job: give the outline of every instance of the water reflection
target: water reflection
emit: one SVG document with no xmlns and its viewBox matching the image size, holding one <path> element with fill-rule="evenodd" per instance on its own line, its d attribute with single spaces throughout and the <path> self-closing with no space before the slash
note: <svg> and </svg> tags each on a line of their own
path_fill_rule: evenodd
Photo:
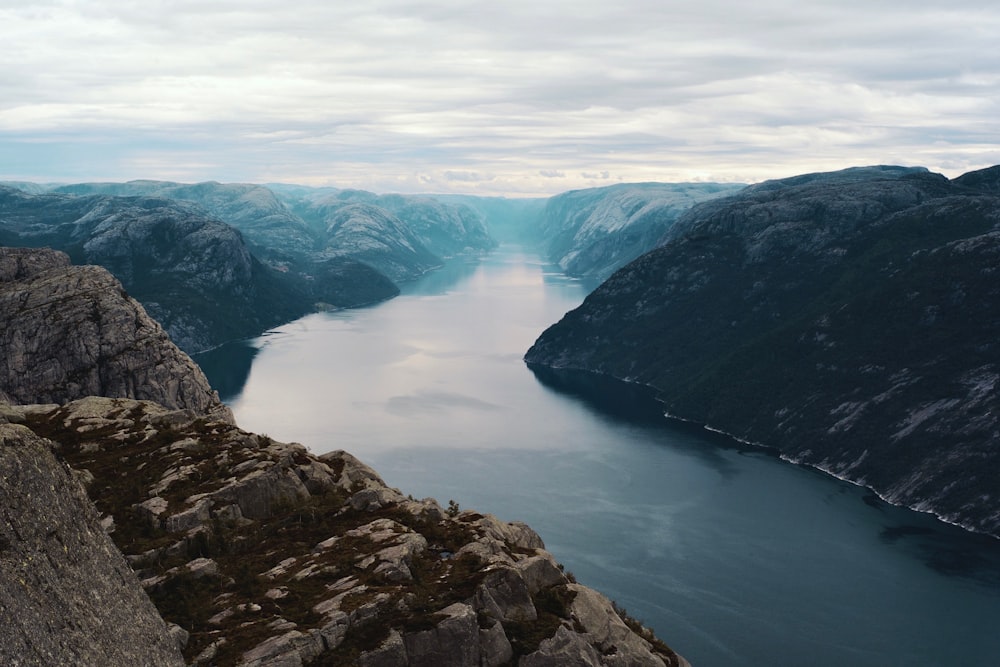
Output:
<svg viewBox="0 0 1000 667">
<path fill-rule="evenodd" d="M 695 455 L 722 475 L 728 477 L 737 474 L 738 470 L 721 452 L 727 450 L 754 455 L 774 455 L 770 450 L 743 444 L 722 434 L 706 430 L 700 425 L 665 418 L 662 403 L 656 400 L 654 391 L 647 387 L 588 372 L 550 368 L 533 364 L 526 364 L 539 383 L 551 391 L 571 397 L 584 403 L 590 411 L 611 421 L 638 425 L 660 434 L 675 448 L 682 448 Z M 706 446 L 706 440 L 717 446 Z M 650 438 L 658 437 L 651 433 Z"/>
<path fill-rule="evenodd" d="M 926 525 L 898 524 L 883 527 L 879 537 L 884 543 L 907 549 L 934 571 L 949 577 L 956 576 L 970 579 L 993 586 L 1000 586 L 1000 540 L 988 536 L 971 534 L 959 528 L 938 524 Z"/>
<path fill-rule="evenodd" d="M 193 360 L 200 366 L 212 386 L 219 394 L 222 401 L 226 402 L 239 395 L 242 391 L 249 377 L 253 362 L 259 351 L 258 347 L 249 341 L 234 341 L 209 351 L 197 354 L 192 356 Z"/>
</svg>

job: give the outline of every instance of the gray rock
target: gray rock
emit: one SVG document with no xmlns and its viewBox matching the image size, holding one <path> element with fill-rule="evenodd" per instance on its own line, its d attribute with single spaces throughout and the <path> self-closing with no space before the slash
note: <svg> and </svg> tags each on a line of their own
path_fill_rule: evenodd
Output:
<svg viewBox="0 0 1000 667">
<path fill-rule="evenodd" d="M 505 621 L 534 621 L 537 617 L 537 612 L 532 601 L 527 585 L 517 570 L 507 567 L 500 567 L 488 573 L 476 591 L 473 604 L 475 608 L 498 620 Z"/>
<path fill-rule="evenodd" d="M 652 652 L 649 643 L 637 635 L 624 623 L 607 598 L 596 591 L 577 584 L 570 584 L 569 589 L 576 594 L 569 608 L 572 616 L 583 629 L 588 640 L 603 656 L 604 664 L 624 667 L 663 666 L 664 662 Z"/>
<path fill-rule="evenodd" d="M 585 637 L 570 630 L 565 626 L 560 626 L 554 636 L 541 642 L 537 651 L 521 658 L 517 667 L 602 667 L 601 656 L 588 641 Z"/>
<path fill-rule="evenodd" d="M 480 659 L 479 630 L 475 611 L 467 605 L 455 604 L 443 609 L 440 613 L 446 616 L 433 629 L 405 634 L 403 640 L 406 651 L 407 663 L 410 667 L 480 667 Z"/>
<path fill-rule="evenodd" d="M 359 656 L 356 661 L 356 667 L 408 667 L 406 650 L 403 639 L 399 632 L 392 630 L 388 638 L 378 647 Z"/>
<path fill-rule="evenodd" d="M 75 465 L 92 467 L 94 493 L 125 536 L 152 532 L 153 541 L 137 540 L 129 561 L 140 567 L 143 584 L 156 600 L 175 599 L 173 586 L 197 595 L 208 583 L 213 591 L 187 633 L 213 639 L 215 648 L 194 659 L 196 664 L 211 664 L 252 632 L 259 638 L 257 646 L 240 646 L 243 665 L 257 667 L 351 660 L 360 665 L 506 665 L 515 651 L 502 623 L 531 624 L 538 616 L 532 596 L 566 580 L 536 534 L 526 526 L 467 511 L 449 518 L 434 500 L 410 501 L 385 485 L 372 470 L 343 452 L 317 459 L 303 447 L 248 434 L 225 422 L 208 422 L 192 413 L 173 412 L 149 402 L 92 397 L 60 406 L 20 406 L 10 414 L 67 442 L 59 451 Z M 564 607 L 562 624 L 581 630 L 578 642 L 541 645 L 536 659 L 571 661 L 586 653 L 579 642 L 622 656 L 639 654 L 644 641 L 613 619 L 606 598 L 581 598 L 574 612 Z M 384 627 L 390 639 L 354 661 L 352 637 Z M 216 548 L 246 548 L 259 569 L 248 571 Z M 142 470 L 149 485 L 130 489 L 123 498 L 115 490 L 123 476 Z M 288 615 L 289 605 L 314 611 L 311 618 Z M 203 473 L 220 464 L 224 480 Z M 180 502 L 187 508 L 165 517 Z M 444 545 L 459 551 L 444 558 Z M 151 489 L 162 489 L 163 496 L 148 497 Z M 192 560 L 193 549 L 210 556 Z M 368 512 L 374 501 L 383 515 Z"/>
<path fill-rule="evenodd" d="M 495 620 L 488 627 L 479 629 L 479 639 L 481 663 L 482 667 L 499 667 L 510 663 L 513 656 L 513 649 L 500 622 Z"/>
<path fill-rule="evenodd" d="M 0 469 L 3 473 L 0 495 L 5 520 L 0 523 L 0 628 L 0 663 L 11 665 L 106 665 L 114 667 L 183 665 L 177 637 L 173 636 L 139 585 L 138 579 L 98 523 L 98 517 L 80 485 L 52 455 L 50 445 L 22 425 L 0 425 Z"/>
<path fill-rule="evenodd" d="M 567 578 L 554 559 L 550 554 L 544 553 L 515 562 L 515 567 L 525 582 L 530 593 L 535 594 L 542 589 L 562 584 L 567 583 Z"/>
<path fill-rule="evenodd" d="M 14 403 L 62 403 L 91 395 L 152 400 L 170 408 L 185 408 L 231 420 L 231 413 L 219 400 L 199 367 L 172 343 L 164 331 L 106 270 L 93 266 L 71 267 L 65 255 L 45 250 L 0 248 L 0 275 L 9 278 L 0 282 L 0 317 L 5 325 L 0 332 L 0 387 Z"/>
</svg>

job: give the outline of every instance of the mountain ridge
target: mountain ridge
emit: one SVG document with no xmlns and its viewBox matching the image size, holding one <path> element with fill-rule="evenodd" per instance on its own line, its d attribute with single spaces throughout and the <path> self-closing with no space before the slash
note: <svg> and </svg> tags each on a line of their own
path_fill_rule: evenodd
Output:
<svg viewBox="0 0 1000 667">
<path fill-rule="evenodd" d="M 997 446 L 996 340 L 1000 330 L 1000 293 L 992 277 L 1000 250 L 1000 201 L 994 193 L 996 168 L 950 180 L 922 169 L 873 167 L 766 182 L 731 197 L 696 205 L 673 227 L 660 246 L 615 273 L 578 308 L 542 334 L 524 358 L 530 365 L 591 371 L 654 387 L 668 414 L 704 424 L 743 440 L 774 447 L 785 457 L 869 487 L 892 502 L 927 511 L 972 530 L 1000 535 L 1000 450 Z"/>
</svg>

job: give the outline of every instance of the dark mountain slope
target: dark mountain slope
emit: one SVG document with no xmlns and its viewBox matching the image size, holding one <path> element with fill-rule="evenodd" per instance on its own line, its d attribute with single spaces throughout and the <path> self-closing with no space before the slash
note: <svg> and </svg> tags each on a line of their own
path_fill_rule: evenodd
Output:
<svg viewBox="0 0 1000 667">
<path fill-rule="evenodd" d="M 54 194 L 30 195 L 10 188 L 0 188 L 0 244 L 21 247 L 50 247 L 67 252 L 76 264 L 97 264 L 110 270 L 162 325 L 181 348 L 190 352 L 202 350 L 229 340 L 253 335 L 310 311 L 313 300 L 303 284 L 263 265 L 249 252 L 239 232 L 191 204 L 153 197 L 74 196 Z"/>
<path fill-rule="evenodd" d="M 892 501 L 932 512 L 976 530 L 1000 534 L 1000 294 L 1000 202 L 989 170 L 951 181 L 923 170 L 877 167 L 798 177 L 754 186 L 736 196 L 696 206 L 672 228 L 664 244 L 616 273 L 578 308 L 543 334 L 525 357 L 530 364 L 592 371 L 655 386 L 669 414 L 704 423 L 744 439 L 778 448 L 787 457 L 869 486 Z"/>
</svg>

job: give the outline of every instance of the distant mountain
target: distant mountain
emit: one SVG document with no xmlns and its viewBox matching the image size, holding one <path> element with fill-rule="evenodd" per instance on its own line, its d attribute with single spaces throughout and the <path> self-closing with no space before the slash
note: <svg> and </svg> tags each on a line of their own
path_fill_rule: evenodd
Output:
<svg viewBox="0 0 1000 667">
<path fill-rule="evenodd" d="M 524 359 L 536 368 L 585 370 L 655 387 L 668 414 L 709 425 L 741 439 L 777 448 L 786 457 L 870 487 L 892 502 L 932 512 L 974 530 L 1000 535 L 1000 212 L 1000 166 L 952 179 L 920 169 L 868 167 L 766 182 L 732 196 L 696 205 L 670 228 L 659 247 L 621 269 L 537 340 Z"/>
<path fill-rule="evenodd" d="M 378 195 L 366 191 L 279 185 L 226 184 L 215 182 L 191 184 L 140 180 L 123 183 L 85 183 L 55 187 L 54 192 L 80 195 L 157 196 L 195 203 L 216 218 L 239 229 L 245 236 L 254 254 L 270 264 L 307 277 L 311 284 L 319 284 L 326 290 L 332 285 L 316 282 L 325 272 L 319 265 L 327 268 L 335 258 L 341 274 L 355 265 L 344 260 L 364 263 L 395 281 L 403 282 L 411 280 L 440 265 L 442 259 L 466 252 L 480 252 L 496 247 L 483 218 L 469 207 L 442 203 L 430 198 L 398 195 Z M 359 283 L 374 276 L 357 275 L 348 282 Z M 378 290 L 380 297 L 371 300 L 385 299 L 387 295 Z"/>
<path fill-rule="evenodd" d="M 31 195 L 11 188 L 0 188 L 0 245 L 23 247 L 49 247 L 65 251 L 76 264 L 97 264 L 108 269 L 165 329 L 180 347 L 189 352 L 201 351 L 229 340 L 251 336 L 311 311 L 313 300 L 303 284 L 263 265 L 250 253 L 239 232 L 189 203 L 153 197 L 72 196 L 64 194 Z"/>
<path fill-rule="evenodd" d="M 464 206 L 474 211 L 487 221 L 491 235 L 499 241 L 537 243 L 535 227 L 539 216 L 548 200 L 547 198 L 518 198 L 486 197 L 466 195 L 428 195 L 432 198 L 445 203 Z"/>
<path fill-rule="evenodd" d="M 321 245 L 317 255 L 326 259 L 350 257 L 369 265 L 396 281 L 406 281 L 411 280 L 441 265 L 441 259 L 428 250 L 413 231 L 399 219 L 384 209 L 368 203 L 345 203 L 339 200 L 328 203 L 317 203 L 308 208 L 309 218 L 320 231 Z"/>
<path fill-rule="evenodd" d="M 606 187 L 565 192 L 548 200 L 538 219 L 535 233 L 549 259 L 560 266 L 568 275 L 602 280 L 619 268 L 654 247 L 681 215 L 697 203 L 737 192 L 743 185 L 707 183 L 640 183 L 614 185 Z"/>
<path fill-rule="evenodd" d="M 488 228 L 485 216 L 465 205 L 445 203 L 429 197 L 392 194 L 380 195 L 366 191 L 271 185 L 279 199 L 315 232 L 324 256 L 352 256 L 367 262 L 399 281 L 410 280 L 441 264 L 441 260 L 465 253 L 486 252 L 497 245 Z"/>
<path fill-rule="evenodd" d="M 208 182 L 193 184 L 144 180 L 122 183 L 83 183 L 55 187 L 52 192 L 80 195 L 151 196 L 185 201 L 197 204 L 214 217 L 240 230 L 256 255 L 267 261 L 291 261 L 316 249 L 316 240 L 303 221 L 286 209 L 271 190 L 261 185 Z"/>
</svg>

